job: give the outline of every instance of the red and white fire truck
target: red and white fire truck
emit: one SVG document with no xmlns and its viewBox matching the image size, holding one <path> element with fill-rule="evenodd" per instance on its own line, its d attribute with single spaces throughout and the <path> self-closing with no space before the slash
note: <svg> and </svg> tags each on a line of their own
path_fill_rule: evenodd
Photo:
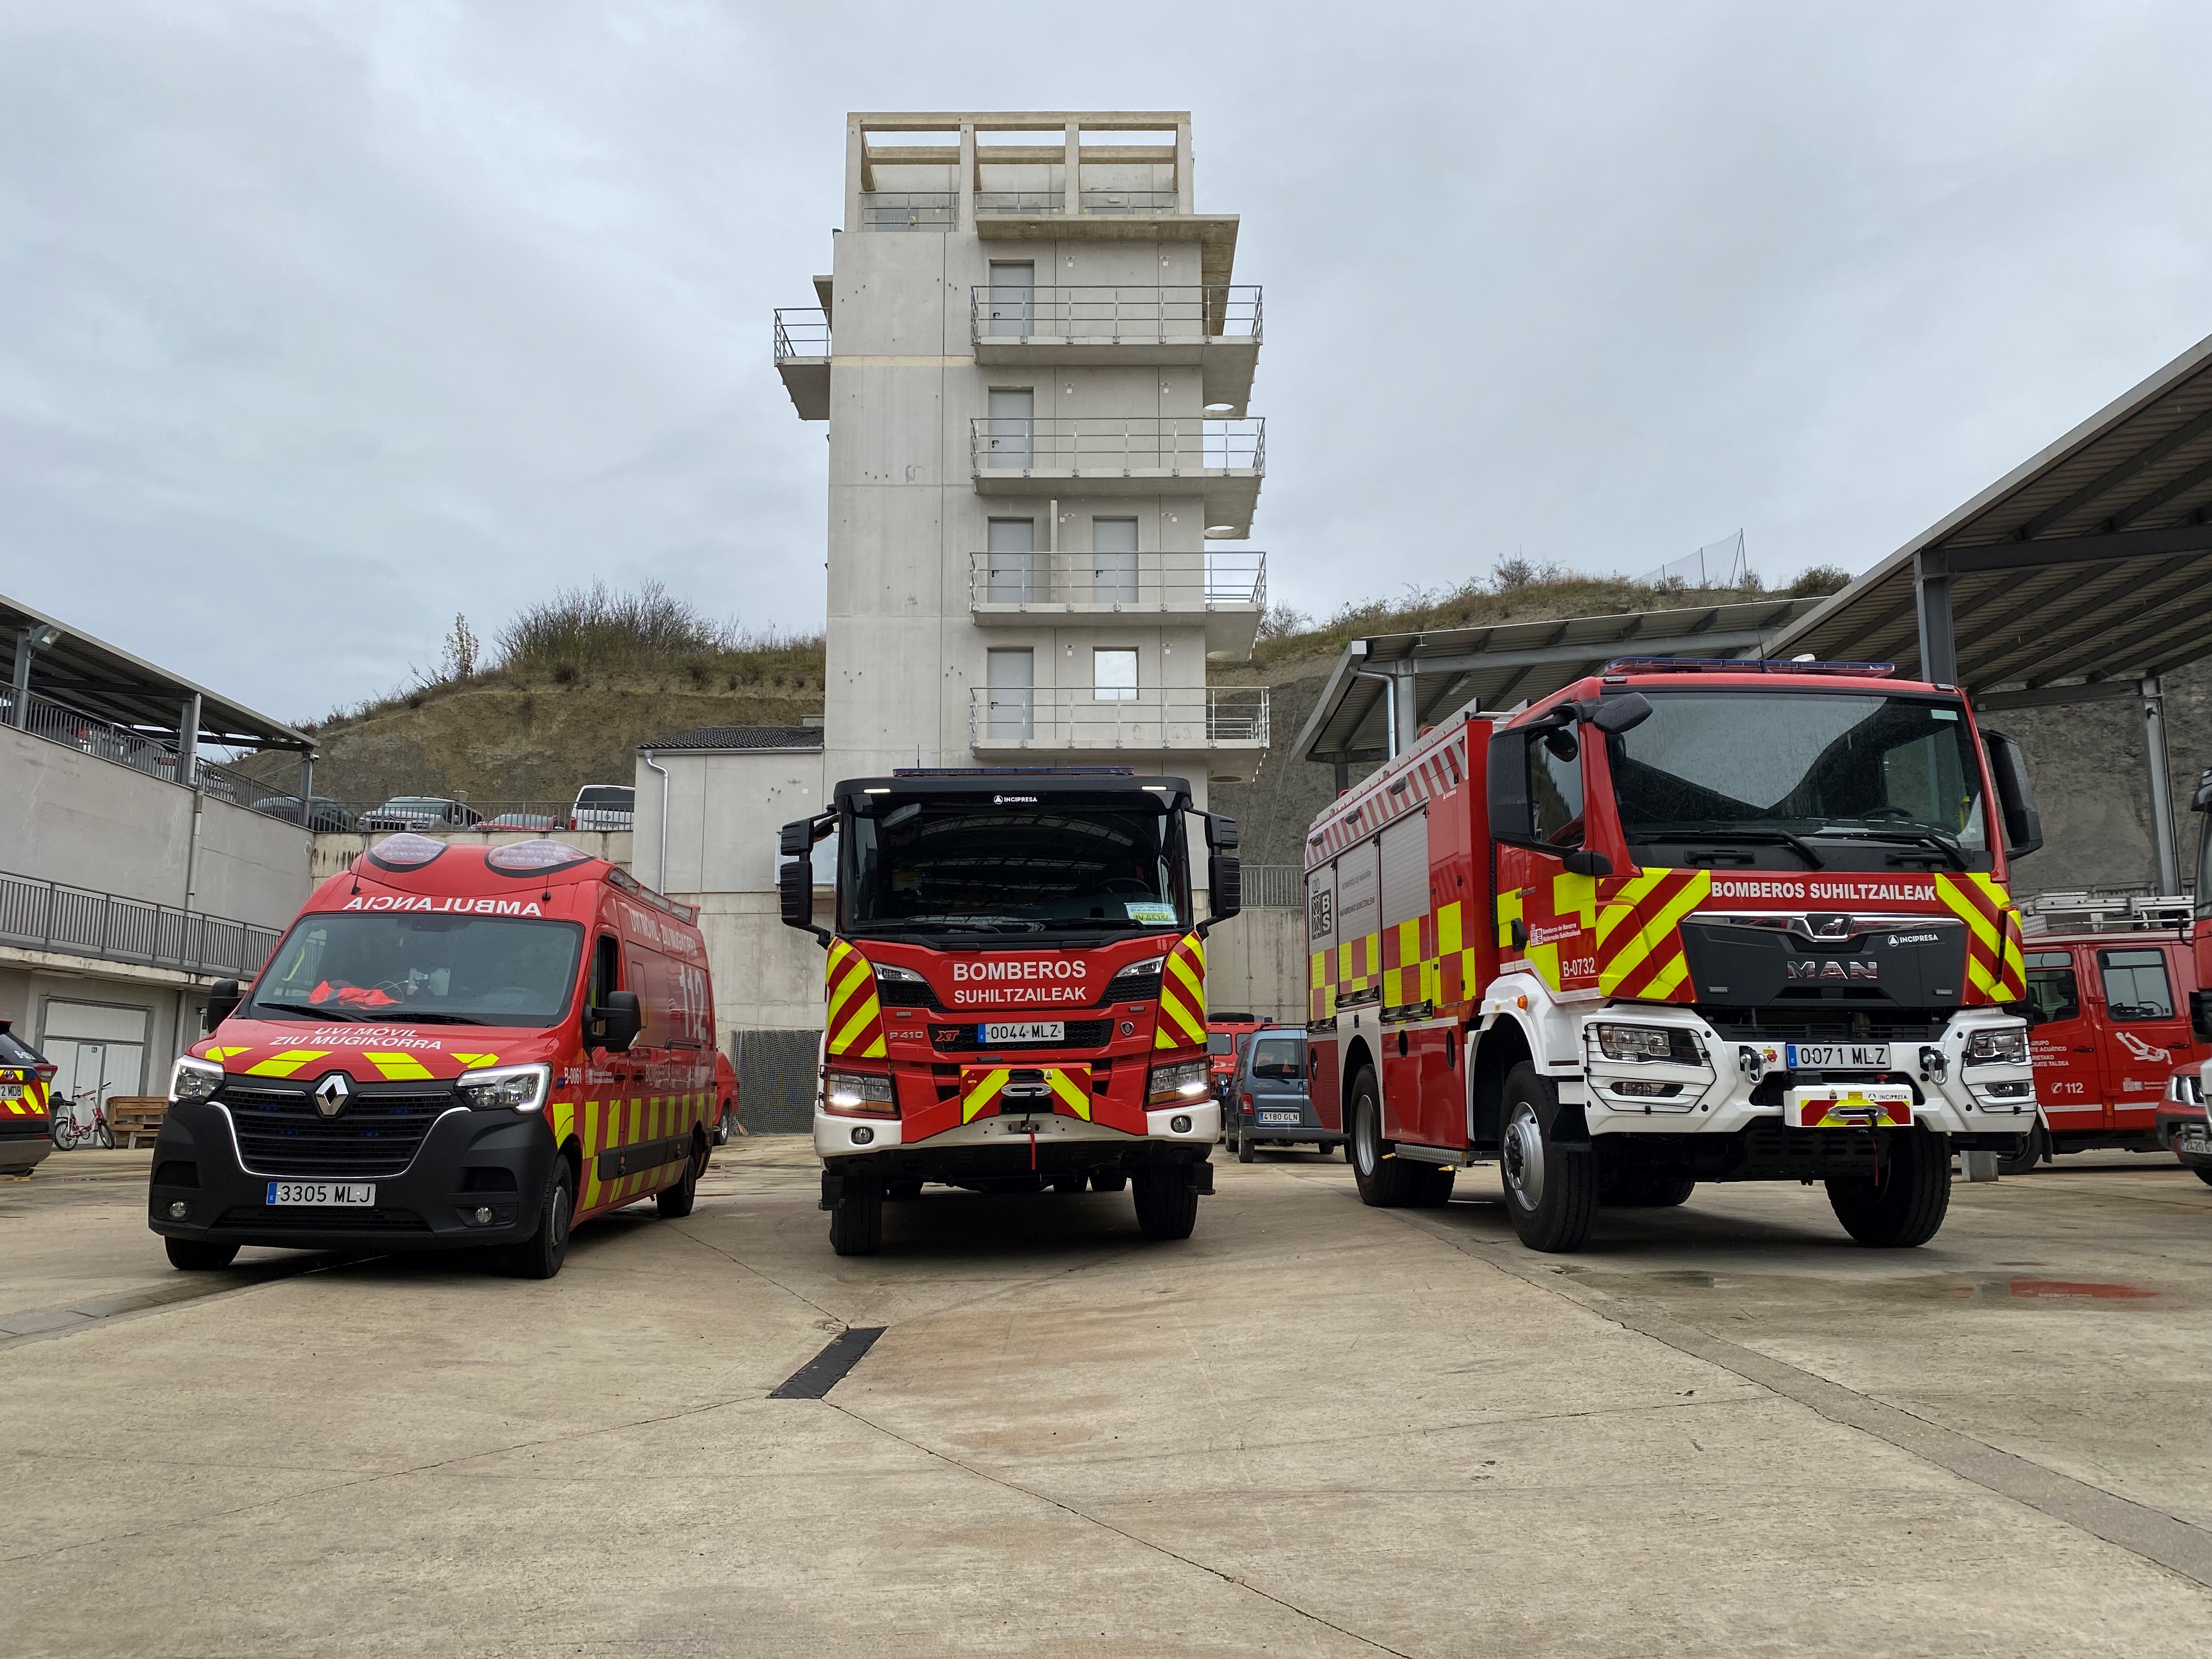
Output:
<svg viewBox="0 0 2212 1659">
<path fill-rule="evenodd" d="M 1700 1181 L 1820 1180 L 1846 1231 L 1869 1245 L 1918 1245 L 1936 1233 L 1948 1205 L 1954 1150 L 2015 1151 L 2037 1120 L 2025 1022 L 2009 1008 L 2024 989 L 2021 921 L 2007 893 L 2008 861 L 2041 845 L 2039 823 L 2019 746 L 1978 727 L 1955 687 L 1894 681 L 1889 665 L 1626 659 L 1506 715 L 1462 709 L 1320 815 L 1307 840 L 1311 1094 L 1328 1128 L 1346 1130 L 1361 1197 L 1378 1206 L 1442 1204 L 1460 1167 L 1498 1160 L 1512 1222 L 1525 1244 L 1550 1252 L 1579 1248 L 1600 1205 L 1678 1205 Z"/>
<path fill-rule="evenodd" d="M 782 829 L 781 919 L 815 933 L 826 949 L 826 1020 L 813 1128 L 834 1250 L 850 1256 L 878 1248 L 884 1200 L 914 1198 L 930 1182 L 981 1190 L 1133 1191 L 1140 1228 L 1150 1239 L 1188 1238 L 1212 1175 L 1208 1156 L 1220 1128 L 1207 1060 L 1204 934 L 1239 908 L 1235 823 L 1197 810 L 1184 779 L 1135 775 L 1127 769 L 916 769 L 837 783 L 830 810 Z M 836 836 L 835 927 L 818 927 L 812 918 L 811 849 Z M 1210 918 L 1194 920 L 1189 842 L 1201 828 L 1209 849 Z"/>
</svg>

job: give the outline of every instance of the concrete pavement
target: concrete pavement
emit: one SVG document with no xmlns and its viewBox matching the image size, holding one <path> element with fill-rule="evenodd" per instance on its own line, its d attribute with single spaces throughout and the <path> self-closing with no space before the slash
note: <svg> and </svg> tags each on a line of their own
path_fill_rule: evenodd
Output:
<svg viewBox="0 0 2212 1659">
<path fill-rule="evenodd" d="M 1291 1156 L 1224 1164 L 1187 1245 L 1146 1245 L 1123 1195 L 989 1199 L 935 1190 L 889 1212 L 885 1253 L 842 1261 L 813 1206 L 815 1166 L 804 1140 L 756 1140 L 726 1149 L 690 1218 L 653 1219 L 648 1206 L 580 1233 L 563 1274 L 539 1285 L 449 1259 L 173 1275 L 142 1225 L 143 1153 L 58 1155 L 32 1182 L 0 1186 L 0 1422 L 14 1522 L 0 1653 L 2129 1654 L 2200 1652 L 2212 1627 L 2212 1452 L 2204 1429 L 2212 1190 L 2172 1166 L 2112 1156 L 1958 1189 L 1945 1232 L 1919 1252 L 1867 1252 L 1848 1243 L 1816 1188 L 1702 1188 L 1686 1209 L 1607 1212 L 1589 1251 L 1533 1256 L 1510 1239 L 1492 1177 L 1467 1176 L 1447 1211 L 1371 1212 L 1358 1205 L 1343 1163 Z M 848 1326 L 886 1334 L 826 1400 L 765 1396 Z"/>
</svg>

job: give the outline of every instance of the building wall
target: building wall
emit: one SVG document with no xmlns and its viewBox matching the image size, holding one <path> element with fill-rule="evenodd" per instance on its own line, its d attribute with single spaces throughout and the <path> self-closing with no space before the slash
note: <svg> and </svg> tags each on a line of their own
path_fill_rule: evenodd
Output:
<svg viewBox="0 0 2212 1659">
<path fill-rule="evenodd" d="M 165 1092 L 170 1061 L 202 1033 L 205 990 L 180 974 L 145 972 L 135 978 L 89 963 L 61 968 L 0 960 L 0 1018 L 10 1021 L 15 1033 L 65 1069 L 56 1079 L 58 1089 L 76 1082 L 80 1090 L 94 1082 L 86 1042 L 55 1036 L 67 1030 L 99 1041 L 131 1030 L 140 1034 L 140 1048 L 124 1065 L 116 1042 L 106 1042 L 107 1084 L 101 1098 Z"/>
<path fill-rule="evenodd" d="M 1206 942 L 1207 1003 L 1211 1011 L 1248 1011 L 1287 1024 L 1304 1026 L 1306 1021 L 1308 970 L 1304 912 L 1301 909 L 1244 910 L 1212 932 Z"/>
</svg>

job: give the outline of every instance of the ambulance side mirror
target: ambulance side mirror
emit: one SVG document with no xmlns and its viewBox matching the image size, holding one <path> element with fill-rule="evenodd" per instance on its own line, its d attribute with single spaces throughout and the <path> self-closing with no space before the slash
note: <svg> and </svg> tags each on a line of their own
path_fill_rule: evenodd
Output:
<svg viewBox="0 0 2212 1659">
<path fill-rule="evenodd" d="M 635 992 L 618 990 L 607 993 L 604 1003 L 586 1010 L 586 1033 L 587 1046 L 617 1053 L 629 1051 L 641 1032 L 643 1024 L 640 1002 Z"/>
<path fill-rule="evenodd" d="M 211 1033 L 236 1010 L 242 1000 L 241 987 L 234 978 L 216 981 L 209 990 L 206 1006 L 206 1030 Z"/>
<path fill-rule="evenodd" d="M 2002 822 L 2004 844 L 2008 858 L 2022 857 L 2039 849 L 2044 843 L 2039 811 L 2021 744 L 2002 732 L 1984 732 L 1983 737 Z"/>
</svg>

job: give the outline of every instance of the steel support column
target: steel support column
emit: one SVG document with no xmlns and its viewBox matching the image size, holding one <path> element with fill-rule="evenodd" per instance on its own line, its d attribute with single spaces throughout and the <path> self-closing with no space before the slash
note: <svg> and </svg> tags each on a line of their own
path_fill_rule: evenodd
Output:
<svg viewBox="0 0 2212 1659">
<path fill-rule="evenodd" d="M 2150 795 L 2151 824 L 2157 868 L 2157 893 L 2162 896 L 2177 894 L 2181 890 L 2164 714 L 2161 681 L 2153 675 L 2140 681 L 2145 724 L 2146 767 Z"/>
<path fill-rule="evenodd" d="M 1394 669 L 1394 694 L 1392 701 L 1395 727 L 1393 736 L 1392 750 L 1394 756 L 1409 752 L 1418 739 L 1419 712 L 1417 702 L 1417 670 L 1409 663 Z"/>
<path fill-rule="evenodd" d="M 1915 587 L 1921 663 L 1920 679 L 1952 685 L 1957 681 L 1957 663 L 1950 596 L 1951 574 L 1948 559 L 1942 553 L 1924 551 L 1915 555 Z"/>
<path fill-rule="evenodd" d="M 302 826 L 313 832 L 312 793 L 314 752 L 311 750 L 301 751 L 299 790 L 301 801 L 300 821 Z"/>
<path fill-rule="evenodd" d="M 197 750 L 198 732 L 202 719 L 201 696 L 196 693 L 181 705 L 179 720 L 179 737 L 178 747 L 178 772 L 175 781 L 188 788 L 197 787 Z"/>
<path fill-rule="evenodd" d="M 13 693 L 9 712 L 9 723 L 19 729 L 27 729 L 32 629 L 26 627 L 18 630 L 15 641 L 13 666 Z"/>
</svg>

